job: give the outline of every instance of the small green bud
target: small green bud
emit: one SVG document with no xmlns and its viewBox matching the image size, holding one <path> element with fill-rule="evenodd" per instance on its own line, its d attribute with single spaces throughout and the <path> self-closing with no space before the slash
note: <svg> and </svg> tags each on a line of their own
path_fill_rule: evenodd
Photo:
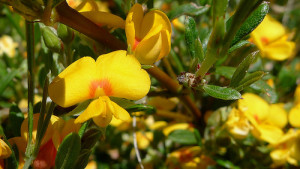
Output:
<svg viewBox="0 0 300 169">
<path fill-rule="evenodd" d="M 46 27 L 41 28 L 41 31 L 43 38 L 44 41 L 46 46 L 51 50 L 54 52 L 60 53 L 62 52 L 64 47 L 62 42 L 58 36 L 57 38 L 57 36 L 49 27 L 45 26 Z"/>
<path fill-rule="evenodd" d="M 74 38 L 74 33 L 72 29 L 63 24 L 59 24 L 57 30 L 58 36 L 64 43 L 68 44 L 72 42 Z"/>
</svg>

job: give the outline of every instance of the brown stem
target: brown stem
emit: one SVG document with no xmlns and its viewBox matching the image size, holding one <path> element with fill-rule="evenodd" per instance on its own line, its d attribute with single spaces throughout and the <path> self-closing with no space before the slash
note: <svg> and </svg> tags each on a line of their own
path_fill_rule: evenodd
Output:
<svg viewBox="0 0 300 169">
<path fill-rule="evenodd" d="M 88 19 L 83 16 L 75 10 L 68 6 L 68 4 L 64 1 L 56 7 L 56 11 L 58 16 L 57 20 L 62 23 L 76 30 L 105 45 L 114 50 L 125 49 L 127 45 L 113 36 L 106 30 L 98 26 L 94 23 Z M 181 92 L 182 86 L 178 84 L 178 82 L 174 80 L 164 72 L 157 67 L 155 65 L 153 68 L 147 69 L 148 73 L 154 77 L 170 91 L 173 93 L 177 93 Z M 192 112 L 198 119 L 201 115 L 201 113 L 190 97 L 191 96 L 185 95 L 179 97 L 184 103 Z"/>
<path fill-rule="evenodd" d="M 56 8 L 57 15 L 57 20 L 62 23 L 74 29 L 103 44 L 114 50 L 126 49 L 127 47 L 126 48 L 127 45 L 115 37 L 107 31 L 104 29 L 98 26 L 75 10 L 70 7 L 69 6 L 66 1 L 61 2 Z"/>
</svg>

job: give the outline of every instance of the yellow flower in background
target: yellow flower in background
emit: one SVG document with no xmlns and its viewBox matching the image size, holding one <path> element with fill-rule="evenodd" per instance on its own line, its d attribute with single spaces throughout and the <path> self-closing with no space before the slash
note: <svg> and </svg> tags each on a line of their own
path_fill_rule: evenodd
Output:
<svg viewBox="0 0 300 169">
<path fill-rule="evenodd" d="M 259 139 L 267 142 L 273 144 L 275 143 L 282 137 L 283 133 L 282 129 L 287 123 L 287 114 L 283 108 L 279 103 L 279 105 L 275 104 L 270 106 L 267 102 L 255 94 L 247 93 L 243 95 L 242 96 L 243 99 L 238 100 L 238 108 L 245 116 L 250 122 L 253 127 L 251 131 L 254 136 Z"/>
<path fill-rule="evenodd" d="M 49 86 L 49 96 L 55 103 L 63 107 L 68 107 L 90 99 L 94 99 L 87 108 L 75 121 L 75 123 L 81 123 L 92 118 L 93 120 L 98 126 L 103 127 L 107 126 L 111 121 L 113 116 L 118 119 L 126 121 L 130 118 L 129 113 L 124 109 L 109 99 L 109 96 L 124 98 L 134 100 L 142 99 L 148 92 L 150 88 L 150 80 L 149 76 L 145 70 L 141 69 L 141 65 L 133 55 L 127 55 L 127 52 L 122 50 L 99 56 L 96 61 L 90 57 L 84 57 L 73 63 L 56 77 Z"/>
<path fill-rule="evenodd" d="M 298 162 L 300 159 L 300 131 L 292 128 L 288 130 L 288 132 L 283 136 L 282 136 L 276 144 L 273 144 L 269 147 L 273 148 L 273 149 L 270 154 L 271 157 L 273 161 L 273 167 L 277 167 L 283 165 L 287 162 L 293 165 L 298 166 Z"/>
<path fill-rule="evenodd" d="M 300 104 L 300 85 L 298 85 L 295 91 L 294 96 L 295 100 L 295 104 Z"/>
<path fill-rule="evenodd" d="M 7 144 L 0 138 L 0 160 L 3 159 L 8 158 L 12 153 L 12 152 Z"/>
<path fill-rule="evenodd" d="M 172 132 L 176 130 L 194 130 L 194 128 L 190 125 L 192 124 L 186 123 L 176 123 L 172 124 L 169 124 L 168 126 L 163 129 L 163 133 L 166 137 L 167 136 Z"/>
<path fill-rule="evenodd" d="M 290 111 L 288 116 L 289 122 L 293 127 L 300 127 L 300 104 L 298 104 L 294 106 Z"/>
<path fill-rule="evenodd" d="M 48 126 L 45 134 L 41 143 L 40 149 L 38 154 L 36 158 L 33 162 L 33 168 L 47 169 L 48 168 L 54 167 L 55 163 L 55 159 L 58 148 L 60 144 L 66 135 L 72 132 L 79 132 L 80 124 L 74 124 L 74 119 L 69 120 L 65 121 L 61 119 L 56 116 L 52 115 Z M 16 137 L 9 139 L 10 144 L 18 146 L 19 158 L 19 164 L 18 169 L 23 168 L 25 155 L 26 147 L 28 140 L 28 117 L 22 122 L 21 129 L 21 137 Z M 34 114 L 33 119 L 33 125 L 32 140 L 35 144 L 38 122 L 40 114 Z"/>
<path fill-rule="evenodd" d="M 106 26 L 113 29 L 120 28 L 124 29 L 125 27 L 125 21 L 120 17 L 110 13 L 107 2 L 98 1 L 92 0 L 68 0 L 68 4 L 84 16 L 99 26 Z"/>
<path fill-rule="evenodd" d="M 18 43 L 14 42 L 12 38 L 11 37 L 7 35 L 4 35 L 0 37 L 0 56 L 4 54 L 5 54 L 9 57 L 11 58 L 15 56 L 16 52 L 16 49 L 18 45 Z"/>
<path fill-rule="evenodd" d="M 147 131 L 149 132 L 137 132 L 136 135 L 137 142 L 138 148 L 144 150 L 148 148 L 151 142 L 152 140 L 153 142 L 153 132 Z"/>
<path fill-rule="evenodd" d="M 281 23 L 280 23 L 274 19 L 269 15 L 267 15 L 261 23 L 251 34 L 251 38 L 260 50 L 261 52 L 261 56 L 270 59 L 278 61 L 282 61 L 289 58 L 293 56 L 294 51 L 295 47 L 295 42 L 290 41 L 286 40 L 288 39 L 288 35 L 286 30 Z"/>
<path fill-rule="evenodd" d="M 242 139 L 246 138 L 250 131 L 251 131 L 252 127 L 249 121 L 243 113 L 239 110 L 234 108 L 235 109 L 232 109 L 225 124 L 228 130 L 234 137 L 238 139 Z"/>
<path fill-rule="evenodd" d="M 131 9 L 128 14 L 126 19 L 125 28 L 128 46 L 130 46 L 135 55 L 139 61 L 143 64 L 152 64 L 157 61 L 161 59 L 162 57 L 167 56 L 170 51 L 171 47 L 171 35 L 172 31 L 170 22 L 168 18 L 162 11 L 156 10 L 152 10 L 144 15 L 144 12 L 141 4 L 135 4 Z"/>
</svg>

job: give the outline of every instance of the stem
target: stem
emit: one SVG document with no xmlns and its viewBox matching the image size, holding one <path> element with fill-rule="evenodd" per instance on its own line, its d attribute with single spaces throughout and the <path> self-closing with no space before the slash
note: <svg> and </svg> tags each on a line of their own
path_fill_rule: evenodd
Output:
<svg viewBox="0 0 300 169">
<path fill-rule="evenodd" d="M 141 169 L 144 169 L 144 167 L 142 163 L 141 157 L 139 152 L 137 140 L 136 133 L 136 118 L 137 117 L 133 116 L 133 139 L 134 147 L 137 159 Z"/>
<path fill-rule="evenodd" d="M 100 27 L 85 17 L 75 10 L 68 6 L 68 5 L 65 0 L 63 2 L 59 4 L 56 8 L 57 15 L 57 20 L 62 23 L 82 33 L 106 46 L 107 46 L 114 50 L 125 49 L 127 48 L 125 43 L 121 41 L 104 29 Z"/>
<path fill-rule="evenodd" d="M 30 157 L 32 153 L 33 147 L 32 140 L 33 120 L 33 115 L 34 95 L 34 75 L 33 71 L 34 63 L 34 26 L 32 22 L 26 21 L 26 32 L 27 50 L 27 54 L 28 80 L 28 140 L 25 155 L 26 153 L 26 158 Z M 31 159 L 26 159 L 26 161 L 24 167 L 27 166 L 30 160 Z M 29 166 L 31 163 L 30 161 L 30 163 Z"/>
</svg>

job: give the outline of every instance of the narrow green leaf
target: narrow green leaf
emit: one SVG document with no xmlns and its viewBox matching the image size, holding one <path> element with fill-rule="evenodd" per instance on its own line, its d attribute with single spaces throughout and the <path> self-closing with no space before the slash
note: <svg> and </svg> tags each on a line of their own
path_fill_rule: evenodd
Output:
<svg viewBox="0 0 300 169">
<path fill-rule="evenodd" d="M 83 102 L 78 105 L 77 107 L 67 114 L 68 115 L 73 115 L 82 113 L 88 106 L 92 101 L 93 100 L 87 100 Z"/>
<path fill-rule="evenodd" d="M 231 88 L 223 87 L 212 85 L 204 85 L 203 88 L 204 91 L 209 95 L 216 98 L 224 100 L 234 100 L 239 99 L 241 98 L 241 94 L 236 90 Z"/>
<path fill-rule="evenodd" d="M 185 39 L 187 46 L 187 48 L 192 58 L 197 58 L 198 62 L 198 63 L 203 61 L 204 57 L 204 54 L 202 46 L 200 39 L 198 35 L 198 32 L 196 26 L 195 20 L 191 17 L 187 16 L 185 20 Z"/>
<path fill-rule="evenodd" d="M 89 156 L 91 155 L 92 151 L 88 149 L 83 149 L 80 151 L 80 155 L 79 155 L 77 160 L 74 166 L 74 169 L 84 169 L 87 165 L 89 161 Z"/>
<path fill-rule="evenodd" d="M 128 111 L 128 112 L 132 114 L 132 113 L 139 112 L 144 112 L 146 114 L 151 115 L 149 114 L 154 114 L 156 111 L 155 107 L 148 105 L 141 104 L 137 104 L 132 106 L 131 106 L 125 109 Z"/>
<path fill-rule="evenodd" d="M 261 79 L 265 74 L 263 71 L 257 71 L 255 72 L 254 72 L 245 77 L 242 81 L 240 81 L 239 85 L 235 88 L 237 91 L 241 91 L 252 84 Z"/>
<path fill-rule="evenodd" d="M 195 137 L 197 141 L 198 146 L 200 146 L 201 148 L 202 144 L 202 139 L 201 135 L 197 129 L 195 129 L 194 132 Z"/>
<path fill-rule="evenodd" d="M 92 149 L 93 147 L 102 135 L 102 131 L 96 128 L 93 128 L 89 130 L 82 136 L 81 142 L 82 144 L 81 149 Z"/>
<path fill-rule="evenodd" d="M 240 81 L 245 77 L 246 73 L 249 68 L 250 65 L 254 60 L 258 52 L 259 51 L 254 51 L 256 52 L 253 52 L 246 57 L 239 65 L 234 73 L 232 77 L 231 82 L 229 86 L 231 87 L 235 87 L 239 85 Z"/>
<path fill-rule="evenodd" d="M 193 144 L 197 144 L 197 140 L 195 136 L 194 132 L 187 130 L 176 130 L 172 132 L 168 135 L 168 139 L 172 140 L 172 141 L 177 143 L 190 145 Z"/>
<path fill-rule="evenodd" d="M 71 133 L 65 137 L 58 150 L 55 161 L 55 169 L 72 169 L 74 166 L 74 161 L 76 161 L 78 156 L 80 152 L 81 144 L 79 135 L 75 133 Z"/>
<path fill-rule="evenodd" d="M 19 71 L 14 69 L 6 75 L 1 78 L 0 79 L 1 83 L 0 84 L 0 93 L 2 94 L 6 88 L 7 88 L 9 84 L 16 75 L 17 75 L 18 72 Z"/>
<path fill-rule="evenodd" d="M 171 10 L 167 15 L 170 20 L 172 20 L 182 15 L 184 15 L 197 16 L 202 14 L 208 11 L 209 10 L 209 6 L 198 6 L 194 3 L 191 3 L 187 4 L 181 5 L 175 9 Z"/>
<path fill-rule="evenodd" d="M 265 100 L 266 100 L 270 103 L 276 103 L 278 100 L 278 95 L 274 88 L 273 88 L 267 84 L 264 80 L 259 80 L 256 82 L 249 86 L 259 93 L 261 93 Z"/>
<path fill-rule="evenodd" d="M 215 73 L 218 75 L 223 76 L 228 79 L 230 79 L 234 73 L 236 69 L 235 67 L 223 66 L 219 66 L 217 67 L 216 68 Z"/>
<path fill-rule="evenodd" d="M 228 51 L 229 54 L 242 47 L 246 45 L 250 45 L 251 43 L 248 41 L 246 40 L 242 40 L 240 41 L 230 48 Z"/>
<path fill-rule="evenodd" d="M 218 162 L 216 163 L 223 167 L 225 168 L 232 169 L 241 169 L 237 166 L 236 166 L 231 162 L 227 160 L 223 160 L 219 159 L 215 161 Z"/>
<path fill-rule="evenodd" d="M 263 2 L 262 4 L 257 7 L 245 21 L 241 26 L 237 32 L 233 40 L 231 45 L 233 45 L 240 41 L 243 38 L 250 33 L 262 22 L 264 18 L 267 14 L 269 10 L 269 6 L 268 3 L 270 2 Z"/>
</svg>

